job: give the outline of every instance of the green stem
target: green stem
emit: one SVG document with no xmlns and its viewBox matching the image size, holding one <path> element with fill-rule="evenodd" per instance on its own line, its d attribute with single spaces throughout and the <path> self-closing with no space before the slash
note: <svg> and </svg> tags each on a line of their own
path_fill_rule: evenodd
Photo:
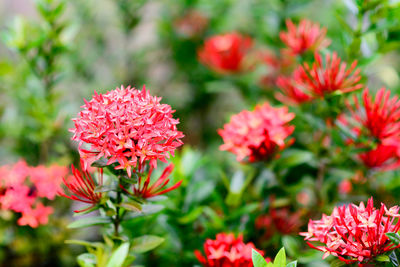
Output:
<svg viewBox="0 0 400 267">
<path fill-rule="evenodd" d="M 121 222 L 122 218 L 120 215 L 120 208 L 119 206 L 122 201 L 122 193 L 120 189 L 119 189 L 117 193 L 117 197 L 116 200 L 117 204 L 116 209 L 116 213 L 115 217 L 113 221 L 114 225 L 114 233 L 116 237 L 119 237 L 119 226 Z"/>
</svg>

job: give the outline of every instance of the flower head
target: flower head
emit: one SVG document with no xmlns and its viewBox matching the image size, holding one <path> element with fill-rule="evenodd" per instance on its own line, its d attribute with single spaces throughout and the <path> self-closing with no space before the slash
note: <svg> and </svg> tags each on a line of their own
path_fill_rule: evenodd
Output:
<svg viewBox="0 0 400 267">
<path fill-rule="evenodd" d="M 118 161 L 117 169 L 126 169 L 130 176 L 133 168 L 141 169 L 148 160 L 155 169 L 158 160 L 165 161 L 182 143 L 181 139 L 184 135 L 175 127 L 180 121 L 172 117 L 173 111 L 169 105 L 160 103 L 161 98 L 152 96 L 144 88 L 140 91 L 130 87 L 124 88 L 122 85 L 121 89 L 117 88 L 104 94 L 94 94 L 93 98 L 82 106 L 83 109 L 74 120 L 76 126 L 70 131 L 74 133 L 72 139 L 79 142 L 79 151 L 84 163 L 85 171 L 89 165 L 102 157 L 108 159 L 107 165 Z M 84 148 L 84 144 L 89 144 L 90 148 Z"/>
<path fill-rule="evenodd" d="M 348 93 L 359 89 L 363 86 L 360 82 L 361 78 L 359 69 L 356 69 L 357 63 L 355 60 L 348 69 L 347 64 L 340 59 L 335 52 L 331 55 L 327 54 L 325 58 L 325 62 L 324 64 L 321 55 L 315 53 L 315 60 L 311 67 L 307 62 L 297 68 L 290 77 L 281 77 L 278 82 L 278 86 L 281 88 L 282 94 L 277 94 L 277 98 L 286 102 L 298 104 L 319 97 L 323 98 L 326 95 L 336 93 Z"/>
<path fill-rule="evenodd" d="M 322 28 L 317 24 L 305 19 L 300 21 L 298 26 L 296 27 L 291 20 L 286 20 L 286 23 L 288 31 L 286 32 L 281 32 L 280 35 L 281 40 L 285 43 L 291 53 L 296 55 L 301 54 L 308 50 L 313 51 L 317 51 L 330 45 L 330 40 L 326 38 L 326 28 Z"/>
<path fill-rule="evenodd" d="M 92 208 L 101 201 L 103 194 L 100 192 L 96 192 L 96 187 L 103 185 L 103 169 L 98 167 L 98 179 L 96 180 L 92 176 L 87 170 L 82 172 L 77 169 L 72 165 L 71 167 L 73 175 L 64 180 L 64 184 L 66 188 L 64 193 L 59 191 L 59 195 L 67 198 L 92 205 L 82 210 L 74 210 L 78 213 L 88 210 Z"/>
<path fill-rule="evenodd" d="M 225 74 L 228 73 L 237 73 L 249 69 L 245 65 L 245 60 L 247 55 L 253 44 L 252 39 L 235 32 L 210 37 L 205 42 L 203 47 L 199 50 L 198 55 L 200 61 L 216 72 Z"/>
<path fill-rule="evenodd" d="M 262 255 L 264 255 L 264 252 L 256 249 L 253 243 L 244 243 L 241 235 L 237 238 L 232 234 L 221 233 L 217 235 L 215 240 L 207 239 L 204 244 L 204 248 L 205 256 L 203 256 L 201 252 L 197 250 L 195 252 L 196 257 L 204 267 L 213 267 L 217 266 L 226 267 L 253 267 L 252 258 L 252 249 L 254 249 Z"/>
<path fill-rule="evenodd" d="M 400 102 L 396 96 L 390 98 L 390 91 L 382 87 L 376 94 L 375 99 L 372 98 L 368 89 L 363 90 L 361 105 L 357 97 L 354 97 L 354 106 L 347 102 L 346 104 L 352 115 L 347 117 L 341 116 L 338 121 L 348 128 L 354 134 L 357 139 L 362 138 L 375 142 L 377 145 L 366 152 L 358 154 L 360 158 L 367 167 L 372 168 L 393 169 L 400 166 Z M 356 146 L 362 146 L 362 144 L 358 144 L 355 140 Z"/>
<path fill-rule="evenodd" d="M 256 106 L 255 111 L 243 111 L 238 114 L 232 116 L 231 121 L 218 131 L 219 135 L 223 138 L 224 144 L 219 148 L 222 150 L 227 150 L 233 153 L 237 156 L 239 162 L 248 157 L 250 162 L 252 162 L 270 159 L 276 152 L 283 149 L 291 143 L 287 139 L 294 130 L 295 127 L 287 124 L 296 116 L 292 113 L 289 113 L 287 107 L 275 108 L 268 103 Z"/>
<path fill-rule="evenodd" d="M 336 256 L 341 260 L 347 263 L 352 263 L 357 262 L 361 264 L 367 263 L 372 261 L 379 255 L 383 254 L 396 248 L 396 246 L 387 238 L 386 233 L 399 231 L 400 227 L 400 221 L 396 218 L 400 217 L 399 213 L 399 206 L 394 206 L 388 210 L 383 203 L 380 209 L 374 208 L 372 196 L 368 201 L 366 208 L 362 201 L 359 206 L 353 204 L 336 207 L 331 215 L 323 215 L 321 220 L 310 220 L 308 226 L 308 232 L 300 233 L 300 235 L 305 236 L 305 240 L 321 242 L 322 246 L 318 246 L 308 243 L 312 248 L 325 252 L 324 258 L 330 255 Z"/>
<path fill-rule="evenodd" d="M 149 198 L 164 194 L 173 190 L 177 188 L 181 185 L 182 181 L 180 181 L 168 188 L 165 188 L 167 184 L 168 184 L 170 180 L 168 177 L 171 173 L 173 171 L 174 165 L 170 163 L 164 170 L 160 177 L 154 182 L 150 186 L 152 171 L 153 173 L 153 169 L 151 166 L 146 178 L 147 179 L 143 179 L 139 173 L 138 183 L 133 186 L 133 192 L 127 192 L 130 194 L 138 197 L 145 198 Z"/>
</svg>

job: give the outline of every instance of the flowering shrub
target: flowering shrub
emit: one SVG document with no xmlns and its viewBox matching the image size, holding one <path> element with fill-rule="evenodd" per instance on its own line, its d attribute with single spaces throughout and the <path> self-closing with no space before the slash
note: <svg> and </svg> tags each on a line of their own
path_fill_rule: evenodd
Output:
<svg viewBox="0 0 400 267">
<path fill-rule="evenodd" d="M 399 67 L 400 5 L 398 1 L 360 0 L 335 1 L 319 0 L 222 1 L 206 0 L 186 1 L 174 0 L 152 1 L 137 0 L 93 1 L 38 0 L 34 1 L 0 1 L 1 50 L 0 65 L 0 153 L 4 162 L 0 172 L 0 266 L 69 266 L 94 267 L 153 266 L 250 266 L 287 267 L 300 266 L 397 266 L 400 259 L 398 224 L 400 143 L 399 127 Z M 152 90 L 136 87 L 145 82 Z M 373 208 L 372 197 L 382 206 Z M 59 167 L 55 162 L 72 168 Z"/>
</svg>

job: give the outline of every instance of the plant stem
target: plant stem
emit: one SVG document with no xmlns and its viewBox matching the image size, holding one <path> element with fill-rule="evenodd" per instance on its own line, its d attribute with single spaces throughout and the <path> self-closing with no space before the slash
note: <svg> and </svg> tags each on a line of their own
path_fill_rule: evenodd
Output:
<svg viewBox="0 0 400 267">
<path fill-rule="evenodd" d="M 117 193 L 117 197 L 116 200 L 117 204 L 116 209 L 116 214 L 114 220 L 114 233 L 116 237 L 119 237 L 119 227 L 121 220 L 120 213 L 120 209 L 119 204 L 121 203 L 122 199 L 122 193 L 120 189 L 119 189 Z"/>
</svg>

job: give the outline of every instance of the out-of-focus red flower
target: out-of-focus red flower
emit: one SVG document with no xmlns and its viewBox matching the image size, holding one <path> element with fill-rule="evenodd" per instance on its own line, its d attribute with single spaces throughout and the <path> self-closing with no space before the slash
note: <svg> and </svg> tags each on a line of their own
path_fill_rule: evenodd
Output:
<svg viewBox="0 0 400 267">
<path fill-rule="evenodd" d="M 226 74 L 238 73 L 249 69 L 252 64 L 246 65 L 246 60 L 250 50 L 253 46 L 253 42 L 251 38 L 235 32 L 213 36 L 207 39 L 206 40 L 203 47 L 198 51 L 198 57 L 201 62 L 216 72 Z"/>
<path fill-rule="evenodd" d="M 203 33 L 206 28 L 208 25 L 208 19 L 205 15 L 200 12 L 196 10 L 189 10 L 186 14 L 179 18 L 174 22 L 175 29 L 177 33 L 187 38 L 192 38 L 198 36 Z"/>
<path fill-rule="evenodd" d="M 324 64 L 321 55 L 315 53 L 315 60 L 311 67 L 307 62 L 297 68 L 290 77 L 280 77 L 277 83 L 283 94 L 276 94 L 277 99 L 286 103 L 297 104 L 305 102 L 318 97 L 322 98 L 329 94 L 341 94 L 351 92 L 362 88 L 360 70 L 356 69 L 357 63 L 355 60 L 348 69 L 347 64 L 340 59 L 334 51 L 333 55 L 327 54 L 325 58 L 325 62 Z"/>
<path fill-rule="evenodd" d="M 198 250 L 194 251 L 197 258 L 204 267 L 214 267 L 218 266 L 223 267 L 253 267 L 252 258 L 252 249 L 254 249 L 262 255 L 264 255 L 264 252 L 256 249 L 253 243 L 244 243 L 242 235 L 239 235 L 237 239 L 232 233 L 228 234 L 224 233 L 217 234 L 217 235 L 215 240 L 209 239 L 208 238 L 204 244 L 204 250 L 205 256 Z M 268 263 L 271 260 L 267 259 Z"/>
<path fill-rule="evenodd" d="M 153 168 L 151 166 L 146 178 L 147 179 L 142 179 L 142 177 L 139 173 L 138 183 L 133 186 L 133 193 L 127 192 L 130 194 L 138 197 L 145 198 L 149 198 L 164 194 L 173 190 L 177 188 L 181 185 L 182 181 L 180 181 L 168 188 L 165 188 L 170 180 L 168 177 L 171 173 L 173 171 L 174 165 L 170 163 L 164 170 L 160 177 L 154 182 L 150 185 Z"/>
<path fill-rule="evenodd" d="M 288 48 L 291 53 L 295 55 L 301 54 L 308 50 L 311 51 L 317 51 L 326 47 L 330 45 L 330 40 L 326 38 L 326 28 L 322 28 L 317 24 L 305 19 L 302 19 L 297 27 L 291 20 L 286 20 L 286 23 L 288 31 L 280 33 L 280 37 L 282 41 Z"/>
<path fill-rule="evenodd" d="M 107 165 L 118 161 L 117 169 L 126 169 L 130 177 L 133 168 L 137 168 L 139 172 L 147 161 L 152 167 L 156 168 L 158 159 L 164 162 L 181 145 L 183 136 L 182 132 L 178 131 L 176 126 L 180 121 L 172 117 L 173 111 L 169 105 L 160 103 L 161 98 L 152 96 L 144 88 L 140 91 L 130 87 L 124 88 L 122 85 L 121 89 L 117 88 L 104 94 L 94 94 L 93 98 L 82 106 L 83 109 L 74 120 L 76 126 L 70 131 L 74 133 L 72 139 L 79 142 L 79 151 L 84 163 L 85 171 L 89 165 L 102 157 L 108 159 Z M 90 148 L 84 148 L 84 144 L 89 144 Z"/>
<path fill-rule="evenodd" d="M 293 140 L 286 140 L 294 130 L 294 126 L 287 124 L 296 116 L 292 113 L 289 113 L 287 107 L 276 108 L 265 102 L 263 105 L 257 105 L 254 111 L 249 111 L 245 110 L 237 114 L 232 116 L 230 122 L 224 125 L 223 129 L 218 130 L 219 135 L 223 138 L 224 143 L 219 149 L 229 151 L 233 153 L 237 156 L 237 160 L 241 161 L 247 157 L 250 162 L 252 162 L 270 159 L 275 153 L 291 144 Z"/>
<path fill-rule="evenodd" d="M 331 215 L 327 215 L 323 214 L 321 220 L 310 220 L 308 226 L 308 231 L 299 234 L 305 236 L 305 240 L 314 241 L 318 241 L 324 245 L 316 246 L 308 242 L 309 246 L 320 251 L 324 252 L 323 259 L 330 255 L 338 256 L 337 257 L 348 264 L 358 262 L 360 266 L 370 262 L 380 255 L 397 248 L 384 234 L 391 232 L 398 232 L 400 228 L 399 212 L 399 206 L 394 206 L 389 209 L 382 203 L 380 209 L 374 208 L 372 196 L 368 201 L 366 208 L 362 201 L 359 206 L 352 204 L 336 207 Z"/>
<path fill-rule="evenodd" d="M 31 181 L 35 184 L 35 187 L 37 191 L 37 195 L 40 197 L 45 197 L 52 200 L 54 199 L 60 189 L 60 186 L 62 182 L 62 178 L 68 176 L 68 170 L 65 166 L 53 165 L 48 167 L 42 166 L 38 166 L 32 169 L 31 168 L 30 177 Z"/>
<path fill-rule="evenodd" d="M 43 224 L 47 224 L 49 215 L 53 212 L 53 208 L 44 206 L 42 202 L 45 199 L 53 200 L 60 187 L 61 178 L 66 175 L 68 171 L 65 167 L 54 165 L 47 167 L 40 165 L 36 167 L 29 166 L 22 160 L 12 165 L 5 165 L 0 167 L 0 209 L 12 211 L 21 215 L 17 222 L 20 225 L 27 225 L 34 228 Z"/>
<path fill-rule="evenodd" d="M 287 235 L 291 234 L 298 233 L 301 226 L 302 225 L 300 212 L 291 213 L 288 208 L 283 208 L 279 209 L 271 208 L 268 214 L 262 215 L 258 217 L 255 222 L 255 227 L 260 230 L 264 230 L 264 238 L 268 239 L 274 235 L 275 233 L 279 233 L 283 235 Z"/>
<path fill-rule="evenodd" d="M 350 180 L 344 179 L 346 180 L 341 181 L 338 187 L 338 189 L 339 193 L 343 194 L 347 194 L 351 192 L 353 189 L 353 188 L 352 184 Z"/>
<path fill-rule="evenodd" d="M 390 91 L 382 88 L 376 93 L 375 100 L 370 96 L 368 88 L 364 90 L 362 96 L 362 106 L 356 97 L 354 97 L 354 106 L 347 102 L 347 106 L 351 113 L 351 116 L 342 116 L 338 119 L 341 124 L 349 128 L 349 131 L 354 134 L 356 138 L 363 138 L 376 143 L 375 147 L 366 152 L 358 154 L 360 158 L 367 167 L 372 168 L 380 168 L 386 170 L 397 168 L 400 166 L 400 102 L 396 96 L 390 98 Z M 364 146 L 357 141 L 350 140 L 357 146 Z"/>
<path fill-rule="evenodd" d="M 95 192 L 96 187 L 103 185 L 103 169 L 98 167 L 98 178 L 96 181 L 89 172 L 84 170 L 82 172 L 77 169 L 72 165 L 71 166 L 73 176 L 71 176 L 66 179 L 64 177 L 64 184 L 66 188 L 65 193 L 59 191 L 59 195 L 73 200 L 78 201 L 89 204 L 91 204 L 89 207 L 82 210 L 75 210 L 76 213 L 83 212 L 88 210 L 92 208 L 101 201 L 103 194 L 100 192 Z M 83 162 L 80 163 L 83 165 Z"/>
<path fill-rule="evenodd" d="M 22 214 L 22 217 L 18 219 L 18 225 L 27 225 L 33 228 L 35 228 L 39 226 L 39 225 L 43 225 L 48 223 L 48 216 L 54 212 L 53 208 L 44 206 L 42 203 L 39 203 L 34 209 L 30 209 Z"/>
</svg>

